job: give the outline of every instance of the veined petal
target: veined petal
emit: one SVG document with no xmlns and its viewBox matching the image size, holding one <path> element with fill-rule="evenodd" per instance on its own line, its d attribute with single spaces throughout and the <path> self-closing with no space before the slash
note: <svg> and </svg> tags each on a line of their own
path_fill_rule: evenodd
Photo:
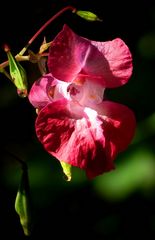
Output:
<svg viewBox="0 0 155 240">
<path fill-rule="evenodd" d="M 105 58 L 107 63 L 103 67 L 101 74 L 105 82 L 105 86 L 108 88 L 112 88 L 120 86 L 126 84 L 127 82 L 130 78 L 132 74 L 133 69 L 132 60 L 132 56 L 130 51 L 128 47 L 122 39 L 118 38 L 115 39 L 111 41 L 102 42 L 92 41 L 91 40 L 91 44 L 94 45 Z M 91 70 L 89 62 L 89 57 L 91 62 L 93 57 L 93 52 L 92 52 L 87 60 L 86 71 L 88 71 L 87 68 Z M 94 65 L 96 65 L 97 66 L 93 68 L 98 68 L 99 60 L 97 57 L 94 61 Z"/>
<path fill-rule="evenodd" d="M 62 81 L 60 81 L 53 77 L 51 73 L 45 75 L 36 81 L 35 81 L 30 90 L 29 95 L 28 97 L 31 104 L 36 108 L 40 109 L 47 105 L 49 103 L 57 100 L 63 98 L 69 98 L 69 95 L 67 91 L 68 84 Z"/>
<path fill-rule="evenodd" d="M 102 119 L 97 118 L 97 112 L 89 108 L 89 112 L 91 112 L 91 119 L 88 113 L 83 111 L 79 114 L 79 118 L 75 117 L 76 113 L 71 112 L 70 109 L 73 110 L 73 106 L 70 108 L 70 103 L 64 99 L 53 103 L 49 104 L 43 109 L 40 112 L 37 118 L 36 123 L 36 132 L 39 139 L 49 153 L 54 156 L 61 161 L 62 160 L 74 166 L 76 166 L 85 170 L 88 177 L 92 178 L 104 172 L 109 171 L 114 168 L 113 161 L 116 155 L 116 150 L 114 146 L 107 140 L 104 134 L 104 127 Z"/>
<path fill-rule="evenodd" d="M 128 81 L 131 76 L 132 72 L 132 57 L 128 47 L 119 37 L 111 41 L 103 42 L 92 41 L 77 35 L 65 24 L 62 30 L 56 37 L 52 43 L 49 50 L 48 65 L 49 71 L 57 78 L 67 82 L 71 82 L 77 79 L 81 79 L 86 78 L 92 81 L 105 87 L 111 88 L 120 86 L 124 84 Z"/>
</svg>

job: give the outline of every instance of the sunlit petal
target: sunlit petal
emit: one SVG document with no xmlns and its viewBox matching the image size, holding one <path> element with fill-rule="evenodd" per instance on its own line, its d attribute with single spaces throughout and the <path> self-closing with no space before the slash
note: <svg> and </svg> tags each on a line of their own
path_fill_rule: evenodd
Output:
<svg viewBox="0 0 155 240">
<path fill-rule="evenodd" d="M 127 46 L 121 38 L 117 38 L 111 41 L 103 42 L 92 41 L 77 35 L 65 24 L 62 30 L 56 37 L 52 43 L 50 47 L 48 61 L 48 67 L 50 72 L 57 78 L 61 80 L 71 82 L 78 77 L 79 78 L 86 78 L 105 87 L 116 87 L 120 86 L 124 84 L 128 81 L 131 76 L 132 72 L 132 57 L 130 52 Z"/>
</svg>

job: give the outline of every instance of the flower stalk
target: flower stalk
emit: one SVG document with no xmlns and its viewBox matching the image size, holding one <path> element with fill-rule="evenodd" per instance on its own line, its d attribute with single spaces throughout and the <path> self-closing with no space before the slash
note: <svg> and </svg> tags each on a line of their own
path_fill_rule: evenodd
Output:
<svg viewBox="0 0 155 240">
<path fill-rule="evenodd" d="M 26 51 L 28 48 L 32 43 L 45 28 L 58 17 L 66 11 L 69 10 L 71 10 L 73 13 L 76 9 L 75 8 L 71 6 L 68 6 L 62 9 L 48 20 L 33 36 L 28 42 L 24 48 L 22 49 L 18 55 L 22 56 Z"/>
<path fill-rule="evenodd" d="M 79 11 L 74 7 L 70 5 L 68 6 L 67 6 L 62 9 L 53 16 L 46 22 L 42 25 L 40 29 L 34 34 L 28 42 L 22 49 L 15 57 L 17 61 L 28 61 L 30 60 L 30 56 L 23 56 L 29 47 L 32 43 L 46 27 L 57 18 L 65 12 L 69 10 L 70 10 L 77 15 L 85 19 L 85 20 L 92 21 L 103 21 L 97 17 L 98 16 L 93 13 L 88 11 L 83 11 L 79 10 Z M 50 46 L 51 42 L 47 43 L 42 44 L 39 53 L 42 56 L 43 51 L 48 50 L 46 49 Z M 4 68 L 8 66 L 10 62 L 6 61 L 0 64 L 0 72 L 5 73 L 1 70 Z M 7 74 L 6 75 L 8 78 Z"/>
<path fill-rule="evenodd" d="M 28 61 L 30 60 L 30 56 L 29 55 L 27 56 L 23 56 L 25 52 L 26 52 L 28 48 L 32 43 L 46 27 L 57 18 L 66 11 L 68 10 L 72 10 L 70 11 L 75 12 L 76 10 L 76 8 L 72 6 L 66 6 L 66 7 L 62 9 L 53 16 L 46 22 L 45 23 L 31 38 L 21 51 L 15 56 L 16 60 L 20 62 L 21 61 Z M 8 66 L 9 65 L 9 61 L 4 61 L 4 62 L 0 64 L 0 72 L 5 73 L 1 70 L 4 68 Z M 39 54 L 42 56 L 43 51 L 42 50 Z M 44 49 L 48 49 L 45 46 L 44 44 Z M 48 45 L 49 47 L 49 44 Z"/>
</svg>

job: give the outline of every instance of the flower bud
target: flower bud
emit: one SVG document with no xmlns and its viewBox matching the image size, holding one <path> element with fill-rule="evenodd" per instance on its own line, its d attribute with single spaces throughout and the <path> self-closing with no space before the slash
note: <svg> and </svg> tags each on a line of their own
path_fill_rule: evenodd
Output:
<svg viewBox="0 0 155 240">
<path fill-rule="evenodd" d="M 27 95 L 27 78 L 26 73 L 24 69 L 21 65 L 15 58 L 10 51 L 9 47 L 6 45 L 5 44 L 4 49 L 7 54 L 9 65 L 10 75 L 12 79 L 12 81 L 17 88 L 17 92 L 20 97 L 26 97 Z"/>
<path fill-rule="evenodd" d="M 19 215 L 20 221 L 21 224 L 25 235 L 28 236 L 31 234 L 32 221 L 31 210 L 30 197 L 29 186 L 28 173 L 27 168 L 23 168 L 22 173 L 20 184 L 17 193 L 15 201 L 15 209 L 18 215 Z"/>
<path fill-rule="evenodd" d="M 86 11 L 78 10 L 74 12 L 76 13 L 76 14 L 82 18 L 83 18 L 88 21 L 102 21 L 102 20 L 98 18 L 98 16 L 93 13 L 89 11 Z"/>
</svg>

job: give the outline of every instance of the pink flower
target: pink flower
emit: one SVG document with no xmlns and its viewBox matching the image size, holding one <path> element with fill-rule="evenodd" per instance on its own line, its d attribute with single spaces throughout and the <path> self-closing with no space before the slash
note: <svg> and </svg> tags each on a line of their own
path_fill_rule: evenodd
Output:
<svg viewBox="0 0 155 240">
<path fill-rule="evenodd" d="M 92 41 L 77 35 L 65 24 L 63 29 L 53 40 L 49 50 L 48 65 L 49 73 L 45 75 L 33 84 L 29 94 L 29 99 L 33 106 L 39 110 L 35 125 L 37 137 L 48 152 L 59 160 L 80 168 L 84 169 L 89 179 L 110 170 L 114 169 L 114 160 L 119 152 L 124 151 L 131 142 L 134 135 L 136 123 L 134 113 L 127 107 L 120 104 L 105 100 L 104 95 L 105 88 L 112 88 L 120 86 L 127 83 L 132 73 L 132 56 L 127 46 L 121 39 L 117 38 L 111 41 L 103 42 Z"/>
</svg>

